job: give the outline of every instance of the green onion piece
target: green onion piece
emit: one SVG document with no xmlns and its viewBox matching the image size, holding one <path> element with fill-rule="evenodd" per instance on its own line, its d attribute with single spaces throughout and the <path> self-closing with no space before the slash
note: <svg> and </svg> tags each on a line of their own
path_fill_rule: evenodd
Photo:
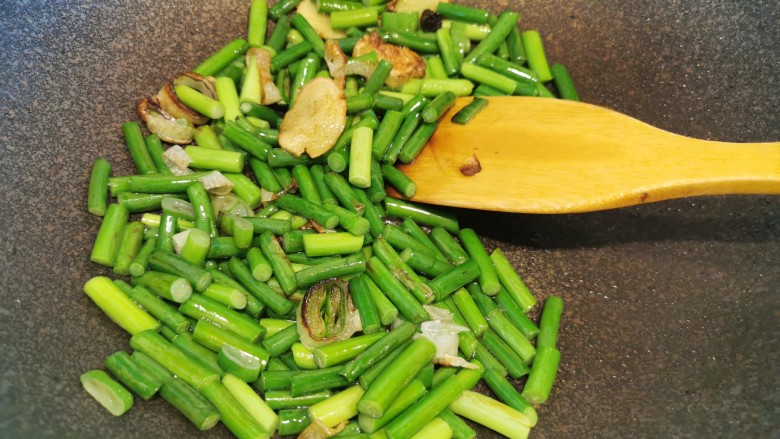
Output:
<svg viewBox="0 0 780 439">
<path fill-rule="evenodd" d="M 480 240 L 472 228 L 460 229 L 459 236 L 461 242 L 470 256 L 479 266 L 479 280 L 480 286 L 485 294 L 494 295 L 499 291 L 501 285 L 492 262 Z"/>
<path fill-rule="evenodd" d="M 149 257 L 148 261 L 150 268 L 156 271 L 181 277 L 188 281 L 198 291 L 203 291 L 212 283 L 212 276 L 204 269 L 190 263 L 178 256 L 164 250 L 156 249 Z"/>
<path fill-rule="evenodd" d="M 493 332 L 488 330 L 482 335 L 482 343 L 504 367 L 509 375 L 513 378 L 516 379 L 529 373 L 529 369 L 521 358 L 497 335 Z"/>
<path fill-rule="evenodd" d="M 493 71 L 473 64 L 463 64 L 461 67 L 461 74 L 465 77 L 476 82 L 487 85 L 508 95 L 510 95 L 514 93 L 518 85 L 516 81 Z"/>
<path fill-rule="evenodd" d="M 292 26 L 299 31 L 306 41 L 312 45 L 312 50 L 321 58 L 324 56 L 325 44 L 322 39 L 303 15 L 295 14 L 291 19 Z"/>
<path fill-rule="evenodd" d="M 419 224 L 433 227 L 440 226 L 452 233 L 457 233 L 459 229 L 458 222 L 454 215 L 431 207 L 420 204 L 389 197 L 385 199 L 385 207 L 389 216 L 405 218 L 411 218 Z"/>
<path fill-rule="evenodd" d="M 282 409 L 287 409 L 311 406 L 332 396 L 332 392 L 329 390 L 325 390 L 304 395 L 297 397 L 292 397 L 289 390 L 270 390 L 265 393 L 265 400 L 269 407 L 275 411 Z"/>
<path fill-rule="evenodd" d="M 242 115 L 240 109 L 240 100 L 234 83 L 232 79 L 225 77 L 218 77 L 215 82 L 215 86 L 219 102 L 224 106 L 224 113 L 223 117 L 226 122 L 234 121 Z"/>
<path fill-rule="evenodd" d="M 465 250 L 461 246 L 446 229 L 440 226 L 434 226 L 428 236 L 435 245 L 448 260 L 454 264 L 458 265 L 466 261 L 469 257 Z"/>
<path fill-rule="evenodd" d="M 461 68 L 460 61 L 460 57 L 455 45 L 450 31 L 442 28 L 436 31 L 436 38 L 441 54 L 442 67 L 445 74 L 445 77 L 441 79 L 454 75 L 459 72 Z"/>
<path fill-rule="evenodd" d="M 334 342 L 314 349 L 313 352 L 315 362 L 319 368 L 330 367 L 347 362 L 359 355 L 385 335 L 384 333 L 372 333 L 353 337 L 343 340 Z"/>
<path fill-rule="evenodd" d="M 187 301 L 182 304 L 179 309 L 181 313 L 195 319 L 206 319 L 252 342 L 257 341 L 264 333 L 263 327 L 250 317 L 203 295 L 195 294 Z"/>
<path fill-rule="evenodd" d="M 366 270 L 369 276 L 381 289 L 387 296 L 403 317 L 407 320 L 415 323 L 419 323 L 429 318 L 428 314 L 421 305 L 399 280 L 395 278 L 389 269 L 376 257 L 371 257 L 368 263 Z"/>
<path fill-rule="evenodd" d="M 335 366 L 308 371 L 300 371 L 293 374 L 290 378 L 288 387 L 293 397 L 301 396 L 306 394 L 323 390 L 331 390 L 344 387 L 350 384 L 350 381 L 340 375 L 341 366 Z"/>
<path fill-rule="evenodd" d="M 248 384 L 237 377 L 227 373 L 222 379 L 222 384 L 248 414 L 252 418 L 268 433 L 273 433 L 279 424 L 279 418 L 276 414 Z"/>
<path fill-rule="evenodd" d="M 480 24 L 484 24 L 488 23 L 489 14 L 487 10 L 448 3 L 440 2 L 437 7 L 436 13 L 447 19 Z"/>
<path fill-rule="evenodd" d="M 467 96 L 472 93 L 474 86 L 473 82 L 466 79 L 439 79 L 427 78 L 422 81 L 419 92 L 420 93 L 427 97 L 434 97 L 449 91 L 457 96 Z"/>
<path fill-rule="evenodd" d="M 219 380 L 214 380 L 203 385 L 199 390 L 204 397 L 220 412 L 222 422 L 238 439 L 261 438 L 268 438 L 269 434 L 258 421 L 254 419 L 224 385 Z"/>
<path fill-rule="evenodd" d="M 180 379 L 176 378 L 172 378 L 163 384 L 159 392 L 163 399 L 164 399 L 173 406 L 189 420 L 201 431 L 205 431 L 211 429 L 218 423 L 220 416 L 216 409 L 195 389 Z"/>
<path fill-rule="evenodd" d="M 246 254 L 248 264 L 251 270 L 252 276 L 257 280 L 261 282 L 267 281 L 273 274 L 271 265 L 262 253 L 260 249 L 256 247 L 251 247 Z"/>
<path fill-rule="evenodd" d="M 384 177 L 388 184 L 389 184 L 404 196 L 409 198 L 413 197 L 416 191 L 416 183 L 401 171 L 393 166 L 387 164 L 383 164 L 381 169 Z"/>
<path fill-rule="evenodd" d="M 413 162 L 425 146 L 438 127 L 438 122 L 431 123 L 422 123 L 419 127 L 408 140 L 399 153 L 398 158 L 400 161 L 407 164 Z"/>
<path fill-rule="evenodd" d="M 350 211 L 334 204 L 325 204 L 323 207 L 330 212 L 336 214 L 339 218 L 339 225 L 346 230 L 354 235 L 359 236 L 365 235 L 369 231 L 370 223 L 368 219 L 357 215 Z"/>
<path fill-rule="evenodd" d="M 229 260 L 229 267 L 232 274 L 241 285 L 255 297 L 265 304 L 276 313 L 280 315 L 285 315 L 292 311 L 294 304 L 289 300 L 273 291 L 269 286 L 264 283 L 257 281 L 252 275 L 250 269 L 239 259 L 234 257 Z M 264 254 L 274 268 L 277 275 L 277 281 L 280 277 L 276 269 L 275 263 L 264 250 Z M 264 240 L 270 239 L 276 242 L 270 232 L 265 232 L 261 237 L 267 234 L 267 236 Z M 295 276 L 293 272 L 292 277 L 292 282 L 295 282 Z M 297 285 L 294 285 L 290 292 L 294 291 Z M 279 247 L 279 252 L 283 253 Z M 288 269 L 292 270 L 291 265 Z M 287 263 L 289 267 L 289 261 Z"/>
<path fill-rule="evenodd" d="M 356 358 L 346 365 L 342 370 L 341 374 L 351 381 L 357 378 L 364 372 L 387 356 L 391 352 L 407 340 L 409 340 L 415 331 L 414 325 L 408 322 L 405 322 L 386 334 L 382 333 L 382 337 Z M 360 276 L 359 280 L 361 279 L 365 282 L 364 278 Z M 354 278 L 350 285 L 355 281 Z"/>
<path fill-rule="evenodd" d="M 370 187 L 372 147 L 373 137 L 373 130 L 367 127 L 355 128 L 351 143 L 350 151 L 349 174 L 349 181 L 352 185 L 363 188 Z"/>
<path fill-rule="evenodd" d="M 470 103 L 464 107 L 454 115 L 451 119 L 453 123 L 462 124 L 464 125 L 469 123 L 474 117 L 488 105 L 489 101 L 485 99 L 477 97 Z"/>
<path fill-rule="evenodd" d="M 501 283 L 507 290 L 512 297 L 522 308 L 526 312 L 532 308 L 537 302 L 530 291 L 520 278 L 512 265 L 500 249 L 495 249 L 490 256 L 494 270 Z M 496 294 L 498 290 L 493 293 L 485 291 L 488 294 Z M 482 283 L 482 277 L 480 282 Z"/>
<path fill-rule="evenodd" d="M 290 106 L 292 107 L 299 92 L 303 87 L 304 85 L 315 77 L 319 69 L 320 63 L 320 57 L 315 53 L 310 53 L 298 64 L 298 69 L 291 85 L 290 96 Z"/>
<path fill-rule="evenodd" d="M 127 122 L 122 125 L 123 134 L 128 149 L 134 162 L 139 174 L 158 174 L 157 168 L 148 150 L 142 133 L 139 124 L 135 122 Z"/>
<path fill-rule="evenodd" d="M 193 337 L 190 332 L 182 332 L 171 338 L 166 336 L 177 349 L 185 353 L 189 359 L 210 371 L 221 376 L 225 373 L 218 363 L 218 356 L 217 354 L 193 339 Z"/>
<path fill-rule="evenodd" d="M 177 333 L 183 332 L 189 329 L 190 323 L 185 317 L 172 307 L 165 301 L 144 287 L 139 285 L 134 288 L 124 290 L 132 300 L 140 305 L 150 314 L 163 324 Z M 119 280 L 115 280 L 114 283 L 121 288 L 120 282 L 125 285 L 124 281 Z"/>
<path fill-rule="evenodd" d="M 560 64 L 555 64 L 550 67 L 550 69 L 553 79 L 561 98 L 566 100 L 579 101 L 579 97 L 568 71 L 564 65 Z"/>
<path fill-rule="evenodd" d="M 147 371 L 135 362 L 127 352 L 123 351 L 118 351 L 108 356 L 104 361 L 104 366 L 127 387 L 147 401 L 156 394 L 163 382 L 157 379 L 157 377 Z"/>
<path fill-rule="evenodd" d="M 346 29 L 352 27 L 366 27 L 378 25 L 378 9 L 373 7 L 338 11 L 330 13 L 331 24 L 334 29 Z"/>
<path fill-rule="evenodd" d="M 299 164 L 293 167 L 292 172 L 298 184 L 299 190 L 302 197 L 303 198 L 315 204 L 322 205 L 322 201 L 318 190 L 316 186 L 312 175 L 309 168 L 305 165 Z"/>
<path fill-rule="evenodd" d="M 119 383 L 109 377 L 106 373 L 101 370 L 91 370 L 81 375 L 80 380 L 85 390 L 106 409 L 115 416 L 120 416 L 129 410 L 133 404 L 133 398 L 131 393 Z"/>
<path fill-rule="evenodd" d="M 148 330 L 157 331 L 160 327 L 160 323 L 145 311 L 141 308 L 119 289 L 109 278 L 102 276 L 97 276 L 86 282 L 83 288 L 84 293 L 112 320 L 132 335 Z"/>
<path fill-rule="evenodd" d="M 523 46 L 528 59 L 528 65 L 536 74 L 541 82 L 547 82 L 553 79 L 552 73 L 550 72 L 541 37 L 538 31 L 534 30 L 523 31 L 521 35 Z"/>
<path fill-rule="evenodd" d="M 247 152 L 255 158 L 260 160 L 265 161 L 272 146 L 260 139 L 252 133 L 234 122 L 227 122 L 223 131 L 223 136 L 233 143 L 242 150 Z"/>
<path fill-rule="evenodd" d="M 448 439 L 452 437 L 453 433 L 452 429 L 449 424 L 440 417 L 436 417 L 424 426 L 416 433 L 410 439 Z"/>
<path fill-rule="evenodd" d="M 530 419 L 532 426 L 536 424 L 538 419 L 537 413 L 533 406 L 516 390 L 513 384 L 495 370 L 491 369 L 486 369 L 483 378 L 485 382 L 496 397 L 502 402 L 522 413 Z"/>
<path fill-rule="evenodd" d="M 364 276 L 361 274 L 351 279 L 349 284 L 350 292 L 353 302 L 359 313 L 363 333 L 368 334 L 375 333 L 381 329 L 381 323 L 375 302 L 372 297 Z M 350 375 L 346 375 L 349 379 L 352 372 L 346 372 Z"/>
<path fill-rule="evenodd" d="M 507 317 L 527 338 L 532 339 L 537 336 L 539 329 L 533 321 L 528 317 L 520 306 L 507 291 L 503 286 L 499 291 L 495 298 L 501 308 L 505 310 L 505 314 Z"/>
<path fill-rule="evenodd" d="M 484 395 L 467 390 L 450 405 L 450 410 L 459 415 L 478 423 L 512 439 L 527 439 L 530 429 L 530 419 L 520 412 L 506 405 Z"/>
<path fill-rule="evenodd" d="M 358 414 L 356 406 L 358 402 L 365 392 L 360 386 L 354 386 L 329 397 L 310 406 L 308 411 L 310 419 L 317 419 L 328 427 L 334 427 L 343 422 L 348 420 Z"/>
<path fill-rule="evenodd" d="M 338 216 L 334 215 L 323 209 L 323 207 L 297 196 L 290 194 L 285 194 L 276 200 L 276 205 L 285 210 L 317 222 L 318 224 L 327 229 L 334 229 L 338 224 Z"/>
<path fill-rule="evenodd" d="M 387 437 L 393 439 L 408 438 L 421 429 L 432 420 L 462 394 L 463 390 L 472 386 L 478 381 L 482 374 L 482 369 L 477 371 L 464 369 L 456 375 L 452 376 L 430 391 L 417 402 L 386 426 Z"/>
<path fill-rule="evenodd" d="M 128 223 L 125 229 L 117 252 L 117 256 L 112 270 L 117 274 L 124 275 L 130 274 L 130 265 L 142 246 L 145 228 L 144 224 L 137 221 Z"/>
<path fill-rule="evenodd" d="M 248 18 L 247 41 L 250 47 L 262 47 L 265 43 L 267 23 L 268 8 L 266 0 L 252 0 L 249 11 Z"/>
<path fill-rule="evenodd" d="M 386 150 L 382 160 L 385 164 L 394 164 L 404 146 L 416 131 L 419 126 L 422 119 L 421 115 L 419 114 L 420 108 L 417 108 L 405 117 L 401 126 L 398 130 L 390 145 Z M 420 103 L 420 107 L 427 104 L 427 100 L 423 96 L 424 101 Z"/>
<path fill-rule="evenodd" d="M 171 172 L 162 156 L 164 151 L 159 136 L 155 134 L 151 134 L 143 139 L 150 156 L 156 167 L 159 174 L 164 175 L 171 175 Z M 194 136 L 198 135 L 200 129 L 194 129 Z"/>
<path fill-rule="evenodd" d="M 295 365 L 301 369 L 309 370 L 318 368 L 316 364 L 313 357 L 313 351 L 305 346 L 301 343 L 295 343 L 291 348 L 293 355 Z"/>
<path fill-rule="evenodd" d="M 131 283 L 134 287 L 140 285 L 147 288 L 155 294 L 165 299 L 178 303 L 182 303 L 190 298 L 192 291 L 192 287 L 188 281 L 180 277 L 164 273 L 153 271 L 148 271 L 139 276 L 135 276 L 131 277 Z"/>
<path fill-rule="evenodd" d="M 400 254 L 401 257 L 414 271 L 426 276 L 434 278 L 448 271 L 452 268 L 452 265 L 437 258 L 436 258 L 434 254 L 426 251 L 422 251 L 409 248 L 405 248 Z"/>
<path fill-rule="evenodd" d="M 393 68 L 393 64 L 387 60 L 382 59 L 377 65 L 374 71 L 367 81 L 364 87 L 363 93 L 372 95 L 380 91 L 381 88 L 384 84 Z"/>
<path fill-rule="evenodd" d="M 506 317 L 503 310 L 496 309 L 486 316 L 490 327 L 510 346 L 513 351 L 519 355 L 526 364 L 530 363 L 535 354 L 535 350 L 532 344 L 528 340 Z"/>
<path fill-rule="evenodd" d="M 223 104 L 216 100 L 186 85 L 181 84 L 172 86 L 177 97 L 181 103 L 198 113 L 212 119 L 219 119 L 223 117 L 225 112 Z"/>
<path fill-rule="evenodd" d="M 371 153 L 374 159 L 379 160 L 383 157 L 404 121 L 404 116 L 402 112 L 390 110 L 386 112 L 373 138 L 373 142 L 371 148 Z"/>
<path fill-rule="evenodd" d="M 362 430 L 368 433 L 374 433 L 378 431 L 422 397 L 428 391 L 419 379 L 416 379 L 411 382 L 398 394 L 382 416 L 375 418 L 363 414 L 359 415 L 358 420 L 359 425 Z"/>
<path fill-rule="evenodd" d="M 412 342 L 369 386 L 357 406 L 360 413 L 368 416 L 377 417 L 382 416 L 394 398 L 405 386 L 409 384 L 425 365 L 429 363 L 436 351 L 436 345 L 424 338 L 419 338 Z"/>
<path fill-rule="evenodd" d="M 421 113 L 424 121 L 428 123 L 434 123 L 450 108 L 454 105 L 456 96 L 451 92 L 445 92 L 437 97 L 423 108 Z"/>
<path fill-rule="evenodd" d="M 145 354 L 139 351 L 134 351 L 131 357 L 135 363 L 152 375 L 159 381 L 164 383 L 169 381 L 174 378 L 172 373 Z"/>
<path fill-rule="evenodd" d="M 326 256 L 340 254 L 350 254 L 359 250 L 363 245 L 363 235 L 355 235 L 351 233 L 343 232 L 337 232 L 335 233 L 311 234 L 304 234 L 303 239 L 304 249 L 307 256 L 315 257 L 318 256 Z"/>
<path fill-rule="evenodd" d="M 426 64 L 426 77 L 434 79 L 448 79 L 448 74 L 445 70 L 445 67 L 442 61 L 442 58 L 438 56 L 429 56 L 425 58 Z M 441 45 L 440 48 L 441 51 Z"/>
<path fill-rule="evenodd" d="M 278 429 L 278 434 L 281 436 L 285 436 L 296 435 L 302 432 L 311 422 L 308 415 L 308 409 L 284 409 L 279 411 L 279 415 L 280 421 Z"/>
<path fill-rule="evenodd" d="M 295 275 L 298 284 L 302 287 L 308 286 L 320 281 L 335 277 L 344 277 L 360 273 L 365 271 L 366 262 L 365 257 L 362 252 L 357 252 L 346 258 L 338 258 L 300 270 Z"/>
<path fill-rule="evenodd" d="M 90 178 L 88 193 L 87 207 L 89 212 L 98 216 L 102 216 L 106 214 L 107 207 L 108 183 L 111 172 L 111 166 L 109 162 L 102 158 L 98 158 L 94 162 Z"/>
<path fill-rule="evenodd" d="M 204 384 L 209 382 L 218 380 L 219 375 L 215 373 L 198 363 L 194 361 L 183 352 L 164 339 L 161 335 L 151 330 L 136 333 L 130 340 L 130 344 L 133 349 L 140 351 L 147 355 L 180 378 L 188 384 L 198 389 Z"/>
<path fill-rule="evenodd" d="M 546 298 L 542 312 L 537 340 L 537 349 L 544 348 L 555 348 L 557 340 L 558 330 L 563 309 L 563 300 L 556 296 L 551 295 Z"/>
<path fill-rule="evenodd" d="M 241 54 L 245 52 L 248 46 L 247 42 L 242 37 L 231 41 L 210 57 L 205 60 L 193 70 L 193 72 L 203 76 L 212 76 L 214 75 L 223 69 Z"/>
<path fill-rule="evenodd" d="M 272 358 L 278 357 L 289 350 L 293 344 L 299 341 L 299 336 L 296 325 L 284 320 L 287 325 L 284 329 L 279 330 L 275 334 L 268 336 L 263 340 L 262 344 L 269 352 Z"/>
<path fill-rule="evenodd" d="M 489 34 L 481 40 L 477 46 L 469 52 L 464 60 L 465 63 L 474 63 L 481 54 L 488 53 L 494 53 L 505 40 L 512 30 L 517 26 L 517 22 L 519 18 L 519 14 L 514 12 L 504 11 L 498 18 L 497 22 L 491 27 Z"/>
<path fill-rule="evenodd" d="M 360 214 L 365 209 L 365 205 L 358 200 L 356 191 L 343 176 L 334 172 L 329 172 L 324 177 L 324 181 L 342 206 L 353 213 Z"/>
<path fill-rule="evenodd" d="M 474 301 L 471 296 L 465 289 L 461 288 L 456 291 L 452 294 L 453 301 L 458 308 L 467 324 L 475 334 L 477 337 L 481 337 L 488 328 L 488 324 L 483 314 Z"/>
<path fill-rule="evenodd" d="M 300 4 L 302 0 L 281 0 L 275 4 L 269 9 L 268 14 L 275 20 L 279 20 L 284 19 L 287 14 L 294 9 Z"/>
<path fill-rule="evenodd" d="M 218 326 L 207 320 L 199 320 L 195 325 L 194 330 L 191 337 L 193 341 L 214 352 L 218 352 L 222 350 L 224 346 L 229 345 L 236 349 L 254 357 L 260 362 L 261 369 L 263 369 L 269 358 L 269 353 L 265 348 Z"/>
<path fill-rule="evenodd" d="M 432 41 L 410 33 L 392 32 L 384 34 L 382 37 L 384 41 L 393 44 L 410 48 L 416 52 L 426 54 L 437 54 L 439 49 L 435 39 Z"/>
<path fill-rule="evenodd" d="M 110 267 L 114 265 L 129 216 L 129 212 L 127 208 L 119 203 L 109 205 L 100 227 L 91 253 L 90 260 L 96 263 Z"/>
</svg>

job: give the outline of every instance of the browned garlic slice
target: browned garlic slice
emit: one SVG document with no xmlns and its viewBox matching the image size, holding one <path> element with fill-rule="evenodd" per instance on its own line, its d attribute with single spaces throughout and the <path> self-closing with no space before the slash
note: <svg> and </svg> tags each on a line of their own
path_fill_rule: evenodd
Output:
<svg viewBox="0 0 780 439">
<path fill-rule="evenodd" d="M 283 149 L 298 157 L 306 151 L 311 158 L 318 157 L 326 152 L 334 145 L 346 126 L 346 100 L 343 92 L 332 79 L 320 77 L 312 80 L 302 87 L 291 110 L 287 112 L 281 124 L 278 138 L 279 144 Z"/>
<path fill-rule="evenodd" d="M 386 60 L 392 63 L 393 68 L 386 81 L 387 85 L 393 88 L 399 88 L 410 79 L 424 77 L 426 69 L 425 60 L 419 55 L 410 49 L 405 47 L 397 46 L 392 44 L 384 43 L 378 33 L 374 31 L 363 36 L 356 44 L 353 50 L 352 57 L 356 58 L 371 52 L 375 52 L 379 60 Z"/>
<path fill-rule="evenodd" d="M 258 67 L 260 75 L 260 83 L 262 91 L 262 99 L 261 103 L 264 105 L 270 105 L 278 102 L 282 99 L 280 92 L 274 83 L 274 79 L 271 73 L 271 54 L 267 49 L 261 48 L 250 48 L 246 54 L 247 63 L 253 56 Z"/>
</svg>

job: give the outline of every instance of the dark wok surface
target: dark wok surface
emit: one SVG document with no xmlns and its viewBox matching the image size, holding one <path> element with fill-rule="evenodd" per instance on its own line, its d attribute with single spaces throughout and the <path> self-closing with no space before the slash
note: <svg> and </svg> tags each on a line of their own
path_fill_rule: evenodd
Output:
<svg viewBox="0 0 780 439">
<path fill-rule="evenodd" d="M 59 1 L 8 1 L 0 3 L 0 195 L 3 204 L 0 225 L 0 438 L 106 438 L 194 437 L 195 429 L 161 400 L 141 401 L 124 417 L 113 418 L 82 391 L 77 375 L 100 365 L 106 354 L 128 347 L 126 334 L 102 315 L 80 290 L 89 277 L 107 272 L 87 260 L 100 220 L 86 213 L 85 201 L 89 167 L 98 154 L 110 159 L 118 176 L 132 171 L 119 131 L 122 121 L 135 120 L 134 105 L 139 98 L 154 93 L 171 75 L 190 67 L 230 39 L 244 34 L 246 1 L 205 2 L 169 1 L 112 2 Z M 780 198 L 758 196 L 730 196 L 680 200 L 607 212 L 566 216 L 535 216 L 459 211 L 461 222 L 482 232 L 490 249 L 500 244 L 536 295 L 561 294 L 567 302 L 560 344 L 563 358 L 559 380 L 550 401 L 539 409 L 540 420 L 532 438 L 607 437 L 778 437 L 780 426 L 780 268 Z M 524 27 L 541 30 L 550 59 L 567 64 L 584 100 L 620 111 L 660 127 L 689 136 L 739 142 L 780 140 L 780 5 L 775 1 L 526 1 L 472 2 L 498 9 L 510 5 L 521 12 Z M 228 437 L 221 426 L 203 437 Z"/>
</svg>

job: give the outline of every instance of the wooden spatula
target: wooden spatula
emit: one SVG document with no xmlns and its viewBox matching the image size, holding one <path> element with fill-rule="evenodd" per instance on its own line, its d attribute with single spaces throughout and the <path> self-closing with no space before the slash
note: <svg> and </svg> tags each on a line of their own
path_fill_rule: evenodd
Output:
<svg viewBox="0 0 780 439">
<path fill-rule="evenodd" d="M 488 106 L 467 125 L 453 124 L 450 118 L 473 98 L 459 98 L 455 106 L 440 120 L 440 127 L 421 154 L 412 164 L 399 167 L 417 183 L 417 191 L 412 200 L 433 204 L 487 210 L 529 213 L 571 213 L 601 210 L 688 196 L 720 194 L 780 194 L 780 143 L 729 143 L 699 140 L 669 133 L 614 111 L 583 103 L 550 99 L 514 97 L 492 97 Z"/>
</svg>

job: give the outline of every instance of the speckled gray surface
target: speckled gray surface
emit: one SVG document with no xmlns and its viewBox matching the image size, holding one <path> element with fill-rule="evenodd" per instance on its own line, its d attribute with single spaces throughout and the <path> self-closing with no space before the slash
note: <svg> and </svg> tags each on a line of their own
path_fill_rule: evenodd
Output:
<svg viewBox="0 0 780 439">
<path fill-rule="evenodd" d="M 8 438 L 100 438 L 195 437 L 195 430 L 162 401 L 141 402 L 125 416 L 113 419 L 81 390 L 77 374 L 99 366 L 108 353 L 127 348 L 128 337 L 101 314 L 80 291 L 88 277 L 107 272 L 89 262 L 88 256 L 99 221 L 84 210 L 89 165 L 98 154 L 110 159 L 117 175 L 132 171 L 118 129 L 122 122 L 134 118 L 134 101 L 157 90 L 164 81 L 244 31 L 246 1 L 202 2 L 9 1 L 0 3 L 0 110 L 0 190 L 3 208 L 0 218 L 0 436 Z M 532 438 L 719 437 L 763 438 L 780 436 L 780 199 L 760 196 L 734 196 L 673 201 L 608 212 L 567 216 L 532 216 L 459 211 L 463 223 L 481 230 L 490 248 L 500 244 L 538 296 L 561 293 L 567 305 L 561 333 L 562 369 L 551 400 L 539 409 L 540 421 Z M 665 129 L 690 136 L 731 141 L 780 140 L 780 4 L 775 1 L 538 1 L 488 2 L 494 10 L 509 4 L 522 13 L 524 27 L 542 31 L 550 59 L 567 64 L 584 100 L 618 110 Z M 220 426 L 203 437 L 228 437 Z"/>
</svg>

